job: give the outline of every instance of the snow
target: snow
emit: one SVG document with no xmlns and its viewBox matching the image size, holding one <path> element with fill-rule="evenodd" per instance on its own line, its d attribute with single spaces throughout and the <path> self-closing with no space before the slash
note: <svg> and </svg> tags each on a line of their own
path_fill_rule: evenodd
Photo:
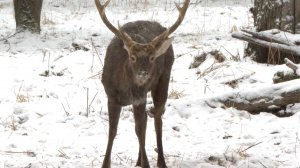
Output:
<svg viewBox="0 0 300 168">
<path fill-rule="evenodd" d="M 103 24 L 92 1 L 44 0 L 42 15 L 42 31 L 40 35 L 14 33 L 15 28 L 12 1 L 0 0 L 0 112 L 0 166 L 7 168 L 24 167 L 36 168 L 45 167 L 64 167 L 69 168 L 100 167 L 106 149 L 108 125 L 107 117 L 106 96 L 100 78 L 106 48 L 113 35 Z M 244 42 L 231 38 L 230 32 L 246 27 L 252 26 L 252 18 L 247 9 L 251 6 L 251 0 L 223 0 L 214 1 L 193 1 L 182 24 L 173 35 L 175 39 L 173 44 L 176 57 L 172 72 L 169 92 L 180 94 L 177 98 L 169 97 L 163 119 L 163 139 L 165 156 L 168 167 L 195 168 L 237 167 L 272 167 L 291 168 L 300 167 L 300 112 L 300 105 L 288 106 L 287 111 L 295 114 L 287 118 L 279 118 L 272 114 L 263 112 L 255 116 L 232 108 L 210 108 L 204 103 L 212 97 L 225 95 L 230 92 L 244 92 L 256 88 L 272 86 L 272 79 L 275 72 L 290 69 L 284 65 L 270 65 L 258 64 L 243 56 Z M 172 1 L 152 1 L 147 5 L 125 1 L 112 1 L 106 11 L 109 19 L 116 25 L 139 19 L 158 20 L 162 25 L 169 26 L 175 21 L 178 13 Z M 134 121 L 130 106 L 123 108 L 112 154 L 112 167 L 135 167 L 138 151 L 138 144 L 134 129 Z M 153 119 L 149 117 L 146 140 L 146 150 L 151 167 L 155 167 L 157 158 L 154 125 Z M 219 50 L 227 59 L 222 63 L 214 63 L 213 60 L 208 60 L 198 68 L 188 69 L 194 57 L 210 50 Z M 71 43 L 75 43 L 90 49 L 87 51 L 75 50 Z M 239 78 L 237 86 L 233 88 L 225 83 Z M 239 56 L 240 61 L 233 61 L 232 56 Z M 203 76 L 199 76 L 198 71 L 206 72 Z M 216 69 L 208 69 L 215 65 Z M 149 107 L 152 105 L 149 97 Z M 248 95 L 255 96 L 255 92 Z M 48 77 L 46 72 L 50 72 Z"/>
</svg>

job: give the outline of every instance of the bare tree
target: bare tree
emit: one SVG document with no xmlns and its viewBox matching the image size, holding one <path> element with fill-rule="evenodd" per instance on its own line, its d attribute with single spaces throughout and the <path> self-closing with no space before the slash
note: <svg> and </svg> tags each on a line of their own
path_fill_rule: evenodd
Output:
<svg viewBox="0 0 300 168">
<path fill-rule="evenodd" d="M 17 32 L 23 31 L 27 30 L 34 33 L 40 33 L 40 18 L 43 0 L 13 0 L 14 4 L 15 15 L 16 27 Z"/>
</svg>

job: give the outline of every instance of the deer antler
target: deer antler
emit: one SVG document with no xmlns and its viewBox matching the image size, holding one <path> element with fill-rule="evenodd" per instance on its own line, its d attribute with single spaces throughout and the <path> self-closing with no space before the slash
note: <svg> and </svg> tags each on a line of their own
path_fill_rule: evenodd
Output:
<svg viewBox="0 0 300 168">
<path fill-rule="evenodd" d="M 100 16 L 103 22 L 108 28 L 110 30 L 120 39 L 128 46 L 134 43 L 135 43 L 132 39 L 127 33 L 122 31 L 119 24 L 118 25 L 118 29 L 111 24 L 109 20 L 108 20 L 106 16 L 105 11 L 106 6 L 110 3 L 110 0 L 107 0 L 102 6 L 101 3 L 100 4 L 99 0 L 95 0 L 95 3 L 98 10 Z"/>
<path fill-rule="evenodd" d="M 129 46 L 135 43 L 129 35 L 121 29 L 119 25 L 118 24 L 118 29 L 111 24 L 107 18 L 105 13 L 105 9 L 108 4 L 109 4 L 110 0 L 107 0 L 102 6 L 101 3 L 100 4 L 99 0 L 95 0 L 95 3 L 98 10 L 100 16 L 106 26 L 119 38 L 128 46 Z M 165 39 L 172 33 L 176 30 L 183 20 L 190 2 L 190 0 L 185 0 L 183 7 L 180 7 L 176 2 L 175 4 L 179 12 L 179 14 L 178 18 L 174 24 L 162 33 L 153 39 L 151 42 L 152 45 L 155 46 Z"/>
<path fill-rule="evenodd" d="M 179 14 L 178 18 L 174 24 L 158 36 L 153 39 L 151 43 L 155 46 L 156 45 L 160 42 L 166 38 L 175 31 L 182 22 L 186 13 L 188 7 L 190 2 L 190 0 L 185 0 L 185 1 L 182 7 L 181 7 L 176 3 L 175 3 L 177 10 L 178 8 Z"/>
</svg>

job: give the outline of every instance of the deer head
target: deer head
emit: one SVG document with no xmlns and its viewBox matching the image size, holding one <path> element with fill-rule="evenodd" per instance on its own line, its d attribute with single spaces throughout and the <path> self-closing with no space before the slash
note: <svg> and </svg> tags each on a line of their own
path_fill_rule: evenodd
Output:
<svg viewBox="0 0 300 168">
<path fill-rule="evenodd" d="M 177 8 L 179 12 L 179 16 L 176 22 L 172 26 L 156 37 L 151 41 L 147 43 L 140 43 L 135 41 L 124 31 L 122 29 L 118 23 L 118 28 L 114 27 L 107 18 L 105 12 L 105 7 L 109 4 L 110 0 L 106 1 L 104 5 L 100 4 L 99 0 L 95 0 L 96 6 L 98 10 L 100 16 L 104 23 L 117 37 L 123 41 L 124 47 L 128 54 L 128 61 L 134 80 L 137 85 L 142 85 L 146 83 L 151 77 L 155 68 L 155 60 L 165 53 L 172 43 L 174 37 L 167 37 L 176 30 L 183 20 L 189 4 L 189 0 L 185 0 L 183 7 L 181 7 L 175 3 Z"/>
</svg>

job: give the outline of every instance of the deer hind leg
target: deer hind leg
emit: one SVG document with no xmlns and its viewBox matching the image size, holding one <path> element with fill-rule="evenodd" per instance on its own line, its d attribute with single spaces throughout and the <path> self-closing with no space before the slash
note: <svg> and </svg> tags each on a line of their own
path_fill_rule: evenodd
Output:
<svg viewBox="0 0 300 168">
<path fill-rule="evenodd" d="M 152 112 L 154 116 L 154 120 L 156 135 L 157 146 L 158 152 L 157 150 L 158 154 L 157 166 L 160 168 L 167 168 L 164 157 L 163 147 L 162 140 L 162 124 L 163 126 L 162 117 L 163 113 L 164 115 L 165 108 L 165 104 L 167 99 L 168 93 L 169 75 L 168 76 L 162 77 L 159 83 L 155 89 L 151 91 L 152 96 L 154 105 L 154 107 L 152 110 Z"/>
<path fill-rule="evenodd" d="M 146 105 L 146 103 L 145 103 L 138 105 L 134 105 L 133 108 L 135 123 L 135 131 L 139 141 L 139 153 L 138 160 L 136 166 L 139 166 L 143 168 L 150 168 L 146 153 L 145 148 L 145 141 L 147 122 L 147 115 L 145 111 Z"/>
<path fill-rule="evenodd" d="M 108 100 L 108 106 L 109 124 L 109 133 L 107 146 L 106 151 L 106 153 L 103 161 L 102 168 L 110 168 L 111 166 L 111 152 L 113 144 L 114 139 L 117 133 L 117 129 L 120 115 L 121 107 L 122 106 L 114 102 Z"/>
</svg>

